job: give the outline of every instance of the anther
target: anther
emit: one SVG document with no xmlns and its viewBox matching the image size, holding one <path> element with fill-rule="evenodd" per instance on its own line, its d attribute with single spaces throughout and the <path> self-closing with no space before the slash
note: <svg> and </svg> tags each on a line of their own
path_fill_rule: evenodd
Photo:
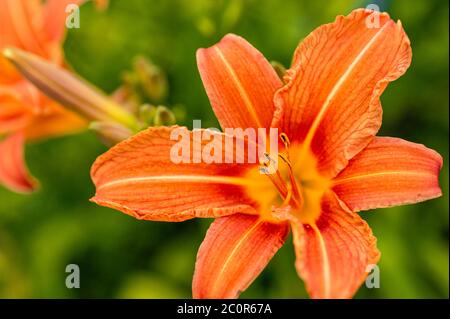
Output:
<svg viewBox="0 0 450 319">
<path fill-rule="evenodd" d="M 290 167 L 290 164 L 289 157 L 290 157 L 289 153 L 290 141 L 286 133 L 282 133 L 279 135 L 280 139 L 284 145 L 286 156 L 280 156 L 287 164 L 288 162 Z"/>
<path fill-rule="evenodd" d="M 267 152 L 264 152 L 263 155 L 265 157 L 266 161 L 265 163 L 276 163 L 276 161 L 272 158 L 270 156 Z"/>
<path fill-rule="evenodd" d="M 283 198 L 286 197 L 287 193 L 286 184 L 281 175 L 278 169 L 275 169 L 275 177 L 272 172 L 271 174 L 271 170 L 269 167 L 270 165 L 278 163 L 266 152 L 263 155 L 266 160 L 266 161 L 262 163 L 265 169 L 266 170 L 262 171 L 271 181 L 275 186 Z"/>
<path fill-rule="evenodd" d="M 281 133 L 280 136 L 279 136 L 284 145 L 286 149 L 288 149 L 290 145 L 290 141 L 286 133 Z"/>
</svg>

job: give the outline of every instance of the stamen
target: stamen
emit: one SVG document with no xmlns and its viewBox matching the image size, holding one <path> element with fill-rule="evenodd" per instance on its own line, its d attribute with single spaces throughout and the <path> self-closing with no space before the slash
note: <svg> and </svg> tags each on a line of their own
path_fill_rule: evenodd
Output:
<svg viewBox="0 0 450 319">
<path fill-rule="evenodd" d="M 292 187 L 289 183 L 287 186 L 288 190 L 287 191 L 287 195 L 283 202 L 281 206 L 283 207 L 288 205 L 291 200 L 292 196 Z"/>
<path fill-rule="evenodd" d="M 278 178 L 275 178 L 273 174 L 266 174 L 266 175 L 271 181 L 277 189 L 280 194 L 283 198 L 286 197 L 287 193 L 286 186 L 279 173 L 277 169 L 276 174 L 277 172 L 276 177 Z M 266 167 L 268 167 L 270 162 L 266 162 L 262 164 Z"/>
<path fill-rule="evenodd" d="M 301 192 L 300 187 L 297 182 L 293 173 L 292 166 L 290 160 L 284 155 L 279 153 L 279 157 L 287 164 L 288 168 L 290 183 L 292 187 L 292 191 L 293 199 L 296 204 L 297 208 L 301 208 L 303 202 L 303 198 Z"/>
<path fill-rule="evenodd" d="M 277 155 L 290 167 L 291 167 L 291 164 L 289 159 L 286 155 L 280 154 Z"/>
<path fill-rule="evenodd" d="M 288 149 L 290 145 L 290 141 L 286 133 L 281 133 L 280 136 L 280 138 L 284 145 L 286 149 Z"/>
<path fill-rule="evenodd" d="M 303 200 L 299 184 L 297 182 L 293 173 L 292 165 L 289 158 L 289 153 L 290 141 L 286 133 L 281 133 L 279 137 L 284 145 L 286 152 L 285 154 L 278 154 L 278 157 L 286 163 L 288 167 L 289 177 L 290 183 L 286 183 L 278 169 L 276 169 L 274 174 L 269 174 L 270 171 L 267 169 L 265 175 L 269 178 L 276 188 L 280 194 L 283 199 L 282 207 L 288 206 L 291 202 L 295 208 L 300 209 L 303 204 Z M 266 167 L 264 168 L 268 168 L 272 163 L 276 163 L 275 160 L 270 157 L 268 153 L 264 152 L 264 157 L 266 161 L 262 164 Z"/>
<path fill-rule="evenodd" d="M 266 159 L 268 161 L 264 163 L 268 164 L 263 166 L 269 167 L 267 165 L 269 164 L 276 163 L 276 161 L 272 158 L 270 156 L 267 152 L 264 152 L 264 156 Z M 275 172 L 281 184 L 285 184 L 283 179 L 278 169 L 276 169 Z"/>
<path fill-rule="evenodd" d="M 278 182 L 284 186 L 284 189 L 286 189 L 286 184 L 278 169 L 276 169 L 275 173 L 277 176 Z M 274 159 L 273 160 L 267 152 L 264 152 L 264 155 L 266 159 L 267 159 L 269 163 L 276 163 Z"/>
</svg>

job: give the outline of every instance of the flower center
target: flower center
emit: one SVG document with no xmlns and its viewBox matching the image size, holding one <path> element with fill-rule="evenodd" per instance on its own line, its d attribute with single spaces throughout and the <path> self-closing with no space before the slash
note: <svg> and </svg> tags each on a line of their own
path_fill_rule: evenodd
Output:
<svg viewBox="0 0 450 319">
<path fill-rule="evenodd" d="M 317 160 L 311 151 L 306 151 L 302 149 L 302 145 L 291 145 L 288 137 L 285 133 L 281 133 L 279 138 L 284 147 L 277 159 L 272 158 L 266 153 L 261 164 L 266 168 L 266 174 L 255 170 L 251 170 L 248 177 L 254 181 L 248 190 L 250 196 L 258 201 L 261 207 L 261 214 L 263 218 L 274 221 L 282 219 L 298 218 L 302 223 L 311 224 L 315 222 L 320 215 L 321 207 L 320 203 L 323 195 L 331 186 L 330 180 L 321 176 L 317 168 Z"/>
<path fill-rule="evenodd" d="M 278 154 L 279 160 L 280 158 L 282 162 L 285 166 L 286 164 L 288 181 L 284 179 L 278 167 L 275 168 L 275 174 L 265 174 L 273 184 L 279 193 L 279 195 L 283 200 L 283 206 L 289 205 L 298 210 L 301 209 L 303 202 L 300 185 L 296 179 L 294 174 L 292 165 L 290 161 L 290 157 L 289 152 L 290 142 L 288 136 L 284 133 L 280 134 L 280 139 L 284 145 L 285 153 Z M 266 161 L 262 164 L 270 169 L 274 169 L 267 166 L 272 165 L 275 161 L 265 152 Z"/>
</svg>

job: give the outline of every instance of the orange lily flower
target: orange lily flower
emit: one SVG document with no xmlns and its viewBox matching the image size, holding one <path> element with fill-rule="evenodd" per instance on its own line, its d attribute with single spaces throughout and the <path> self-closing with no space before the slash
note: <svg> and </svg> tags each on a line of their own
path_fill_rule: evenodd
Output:
<svg viewBox="0 0 450 319">
<path fill-rule="evenodd" d="M 0 136 L 6 136 L 0 143 L 0 183 L 14 191 L 23 192 L 29 192 L 34 190 L 37 183 L 27 172 L 23 157 L 23 144 L 27 140 L 53 136 L 76 131 L 86 126 L 86 122 L 76 115 L 44 96 L 30 83 L 20 75 L 6 58 L 0 55 Z M 48 0 L 44 3 L 40 0 L 0 0 L 0 50 L 10 47 L 15 47 L 35 54 L 57 65 L 63 65 L 63 56 L 62 43 L 65 31 L 65 22 L 67 14 L 64 10 L 68 4 L 81 4 L 83 0 Z"/>
<path fill-rule="evenodd" d="M 181 221 L 197 217 L 217 218 L 210 227 L 198 253 L 192 287 L 194 298 L 235 298 L 251 284 L 286 240 L 288 233 L 292 228 L 298 274 L 305 282 L 309 295 L 314 298 L 348 298 L 353 296 L 366 277 L 367 265 L 376 264 L 380 256 L 372 231 L 357 211 L 417 202 L 441 196 L 438 177 L 442 162 L 441 155 L 422 145 L 396 138 L 375 136 L 381 124 L 381 106 L 379 98 L 388 83 L 400 77 L 410 65 L 411 55 L 410 42 L 400 23 L 392 21 L 387 14 L 358 9 L 316 29 L 296 49 L 291 67 L 282 82 L 264 56 L 242 38 L 229 34 L 211 48 L 197 50 L 197 60 L 201 76 L 211 103 L 222 128 L 279 128 L 282 151 L 278 172 L 271 175 L 260 174 L 258 164 L 246 163 L 172 163 L 169 152 L 176 142 L 169 138 L 176 127 L 151 128 L 117 145 L 98 158 L 92 167 L 91 175 L 96 187 L 96 195 L 91 199 L 97 204 L 114 208 L 140 219 L 158 221 Z M 366 21 L 373 14 L 379 14 L 380 24 L 375 28 L 368 27 Z M 193 157 L 202 150 L 192 148 Z"/>
</svg>

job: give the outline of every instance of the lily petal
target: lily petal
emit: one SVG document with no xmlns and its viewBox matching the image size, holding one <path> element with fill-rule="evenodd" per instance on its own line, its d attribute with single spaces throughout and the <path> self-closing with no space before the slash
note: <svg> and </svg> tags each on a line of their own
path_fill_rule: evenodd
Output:
<svg viewBox="0 0 450 319">
<path fill-rule="evenodd" d="M 27 140 L 33 140 L 69 134 L 76 133 L 86 129 L 87 125 L 87 121 L 83 119 L 73 112 L 64 108 L 60 105 L 47 99 L 49 103 L 46 105 L 47 111 L 35 115 L 30 123 L 25 129 L 25 136 Z"/>
<path fill-rule="evenodd" d="M 96 196 L 91 200 L 98 204 L 114 208 L 140 219 L 163 221 L 181 221 L 196 217 L 215 217 L 239 212 L 248 213 L 257 213 L 253 207 L 254 201 L 249 198 L 244 189 L 252 180 L 243 177 L 246 169 L 255 164 L 245 164 L 207 163 L 200 157 L 203 148 L 207 145 L 215 145 L 214 152 L 218 152 L 223 160 L 229 156 L 221 141 L 215 139 L 211 142 L 197 134 L 203 134 L 206 130 L 196 130 L 196 134 L 182 127 L 181 126 L 150 128 L 117 145 L 96 160 L 91 171 L 91 176 L 96 186 Z M 185 146 L 187 141 L 187 151 L 174 161 L 174 157 L 180 155 L 176 144 Z M 170 153 L 176 148 L 175 154 Z M 222 137 L 222 133 L 215 133 Z M 186 140 L 179 140 L 180 136 Z M 201 145 L 201 149 L 194 145 Z M 198 138 L 198 143 L 193 140 Z"/>
<path fill-rule="evenodd" d="M 366 266 L 377 263 L 380 254 L 376 246 L 376 238 L 372 235 L 372 231 L 364 220 L 360 218 L 358 214 L 350 212 L 337 198 L 335 194 L 329 194 L 323 200 L 322 213 L 315 225 L 303 225 L 297 222 L 292 223 L 294 243 L 296 254 L 296 267 L 300 276 L 305 282 L 308 292 L 312 298 L 349 298 L 353 296 L 367 275 Z"/>
<path fill-rule="evenodd" d="M 3 134 L 19 130 L 25 127 L 29 122 L 31 118 L 32 114 L 32 110 L 24 105 L 22 97 L 20 90 L 13 89 L 17 87 L 7 86 L 0 86 L 0 134 Z"/>
<path fill-rule="evenodd" d="M 24 161 L 23 148 L 24 150 L 24 137 L 22 133 L 17 133 L 9 136 L 0 142 L 0 183 L 12 190 L 17 192 L 26 193 L 34 191 L 38 185 L 37 181 L 29 174 Z"/>
<path fill-rule="evenodd" d="M 442 157 L 436 152 L 422 145 L 406 141 L 398 138 L 382 137 L 376 137 L 366 148 L 351 160 L 349 164 L 335 179 L 333 188 L 336 193 L 347 205 L 353 211 L 357 211 L 397 205 L 414 203 L 438 197 L 442 194 L 439 184 L 438 174 L 442 166 Z"/>
<path fill-rule="evenodd" d="M 311 149 L 318 159 L 318 168 L 325 177 L 333 177 L 346 166 L 349 160 L 363 149 L 372 139 L 380 127 L 382 111 L 379 99 L 387 84 L 401 76 L 410 65 L 411 57 L 410 42 L 400 23 L 396 23 L 390 19 L 388 14 L 358 8 L 346 17 L 339 16 L 334 23 L 323 25 L 314 31 L 300 44 L 295 53 L 292 68 L 288 70 L 286 78 L 287 84 L 275 94 L 276 111 L 273 125 L 283 130 L 295 142 L 303 144 L 304 153 Z M 370 22 L 374 15 L 378 15 L 380 27 L 374 27 Z"/>
<path fill-rule="evenodd" d="M 228 128 L 269 128 L 272 120 L 274 110 L 273 101 L 273 95 L 282 84 L 274 69 L 261 53 L 242 38 L 232 34 L 227 34 L 218 44 L 206 49 L 198 49 L 197 54 L 197 62 L 201 77 L 213 109 L 223 129 Z"/>
<path fill-rule="evenodd" d="M 237 298 L 241 292 L 247 288 L 261 272 L 278 250 L 284 243 L 289 231 L 288 223 L 276 224 L 263 221 L 256 216 L 240 214 L 218 218 L 212 223 L 198 252 L 193 281 L 193 298 Z"/>
<path fill-rule="evenodd" d="M 7 46 L 14 46 L 39 55 L 48 58 L 47 50 L 44 36 L 40 29 L 42 25 L 42 15 L 41 0 L 0 0 L 0 27 L 1 25 L 0 50 Z"/>
<path fill-rule="evenodd" d="M 0 56 L 0 85 L 5 85 L 11 84 L 15 82 L 20 81 L 20 75 L 16 70 L 12 63 L 10 63 L 1 53 Z"/>
</svg>

